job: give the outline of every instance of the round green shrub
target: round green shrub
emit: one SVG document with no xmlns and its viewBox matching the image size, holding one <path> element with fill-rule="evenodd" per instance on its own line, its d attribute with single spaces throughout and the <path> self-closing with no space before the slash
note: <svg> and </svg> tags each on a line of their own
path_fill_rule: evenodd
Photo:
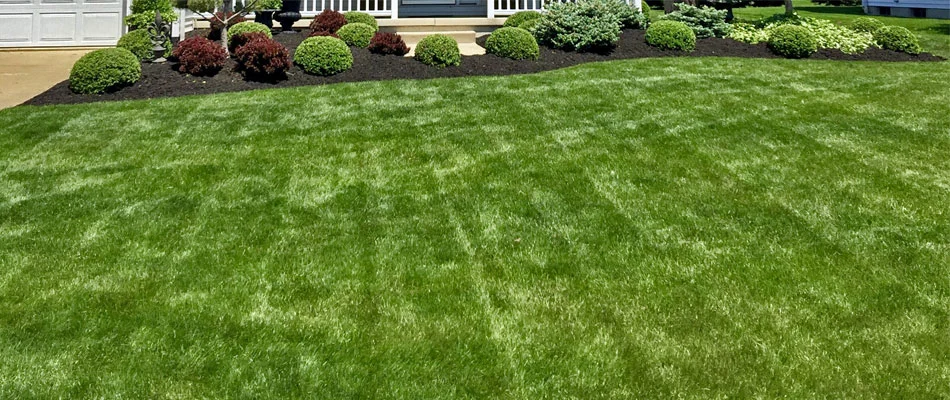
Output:
<svg viewBox="0 0 950 400">
<path fill-rule="evenodd" d="M 528 21 L 536 20 L 542 17 L 541 13 L 534 11 L 520 11 L 513 14 L 507 18 L 503 26 L 506 27 L 521 27 L 521 25 Z"/>
<path fill-rule="evenodd" d="M 850 29 L 861 32 L 873 33 L 884 26 L 883 22 L 877 19 L 869 17 L 858 17 L 853 20 L 848 26 Z"/>
<path fill-rule="evenodd" d="M 347 45 L 357 47 L 364 48 L 368 47 L 372 38 L 376 31 L 373 27 L 364 23 L 348 23 L 339 29 L 336 33 Z"/>
<path fill-rule="evenodd" d="M 362 23 L 368 25 L 372 27 L 374 31 L 378 31 L 378 24 L 376 18 L 369 14 L 364 12 L 354 11 L 344 12 L 343 15 L 347 24 L 358 23 Z"/>
<path fill-rule="evenodd" d="M 145 29 L 136 29 L 125 34 L 117 41 L 117 47 L 126 49 L 133 53 L 140 61 L 149 61 L 154 59 L 153 44 L 150 36 Z M 164 46 L 166 50 L 163 57 L 170 57 L 172 46 L 171 41 L 166 39 Z"/>
<path fill-rule="evenodd" d="M 922 50 L 917 37 L 911 31 L 906 28 L 897 26 L 885 26 L 874 32 L 874 40 L 884 48 L 891 50 L 904 52 L 910 54 L 919 54 Z"/>
<path fill-rule="evenodd" d="M 651 24 L 647 29 L 645 35 L 646 42 L 651 45 L 666 50 L 677 50 L 690 52 L 695 49 L 696 42 L 696 38 L 695 34 L 691 28 L 682 22 L 666 20 L 661 20 Z"/>
<path fill-rule="evenodd" d="M 76 93 L 85 94 L 101 93 L 117 89 L 137 82 L 141 76 L 141 65 L 137 57 L 127 49 L 121 48 L 110 48 L 93 51 L 80 58 L 73 66 L 70 73 L 69 84 L 70 89 Z"/>
<path fill-rule="evenodd" d="M 326 76 L 333 75 L 347 70 L 352 67 L 353 61 L 353 56 L 346 44 L 343 40 L 327 36 L 314 36 L 306 39 L 297 47 L 294 56 L 294 62 L 300 66 L 305 72 Z"/>
<path fill-rule="evenodd" d="M 229 42 L 234 36 L 242 34 L 256 32 L 265 34 L 270 39 L 272 35 L 270 28 L 263 24 L 251 21 L 245 21 L 236 24 L 228 28 L 227 33 Z"/>
<path fill-rule="evenodd" d="M 787 58 L 805 58 L 816 52 L 818 48 L 817 41 L 813 33 L 804 27 L 795 25 L 781 25 L 772 30 L 768 43 L 768 47 L 775 53 Z"/>
<path fill-rule="evenodd" d="M 518 60 L 530 59 L 535 60 L 539 58 L 540 50 L 536 40 L 531 33 L 526 30 L 515 27 L 504 27 L 494 31 L 488 38 L 485 46 L 486 52 L 502 57 Z"/>
<path fill-rule="evenodd" d="M 461 57 L 457 41 L 449 36 L 441 34 L 435 34 L 424 38 L 417 44 L 414 58 L 419 61 L 427 65 L 443 68 L 447 66 L 458 66 L 461 62 Z"/>
</svg>

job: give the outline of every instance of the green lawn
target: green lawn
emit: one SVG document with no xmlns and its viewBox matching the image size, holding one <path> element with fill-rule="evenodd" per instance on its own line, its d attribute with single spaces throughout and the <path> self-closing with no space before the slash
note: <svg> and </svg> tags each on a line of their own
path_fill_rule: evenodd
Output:
<svg viewBox="0 0 950 400">
<path fill-rule="evenodd" d="M 947 63 L 876 63 L 704 58 L 635 60 L 592 64 L 537 75 L 349 84 L 146 101 L 0 110 L 0 398 L 580 398 L 947 398 L 950 394 L 950 82 Z"/>
<path fill-rule="evenodd" d="M 917 34 L 924 50 L 950 59 L 950 21 L 937 19 L 884 17 L 872 16 L 890 25 L 896 25 L 905 27 Z M 813 3 L 809 0 L 794 0 L 793 3 L 797 13 L 803 16 L 828 19 L 838 23 L 845 24 L 857 17 L 866 16 L 860 6 L 850 7 L 823 6 Z M 736 18 L 743 20 L 757 20 L 784 12 L 784 7 L 748 7 L 735 9 L 734 13 Z M 658 10 L 653 10 L 653 16 L 657 17 L 663 14 L 662 7 Z"/>
</svg>

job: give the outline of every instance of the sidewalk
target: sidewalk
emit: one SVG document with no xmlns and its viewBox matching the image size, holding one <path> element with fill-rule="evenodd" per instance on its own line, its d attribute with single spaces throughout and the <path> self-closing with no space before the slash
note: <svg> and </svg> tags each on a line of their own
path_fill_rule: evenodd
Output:
<svg viewBox="0 0 950 400">
<path fill-rule="evenodd" d="M 68 78 L 69 72 L 73 64 L 77 59 L 92 50 L 81 50 L 71 49 L 65 50 L 9 51 L 0 51 L 0 109 L 16 106 Z"/>
</svg>

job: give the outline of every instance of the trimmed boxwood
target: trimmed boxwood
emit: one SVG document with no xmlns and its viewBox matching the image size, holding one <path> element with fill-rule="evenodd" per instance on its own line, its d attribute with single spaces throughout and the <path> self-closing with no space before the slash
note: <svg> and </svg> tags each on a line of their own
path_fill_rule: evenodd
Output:
<svg viewBox="0 0 950 400">
<path fill-rule="evenodd" d="M 804 27 L 795 25 L 783 25 L 772 30 L 768 43 L 768 47 L 775 53 L 787 58 L 804 58 L 809 56 L 817 51 L 817 41 L 811 31 Z"/>
<path fill-rule="evenodd" d="M 369 14 L 364 12 L 354 11 L 350 11 L 343 14 L 347 24 L 358 23 L 363 23 L 368 25 L 372 27 L 374 31 L 378 31 L 378 24 L 375 17 Z"/>
<path fill-rule="evenodd" d="M 316 36 L 305 39 L 297 48 L 294 55 L 294 62 L 298 65 L 305 71 L 309 73 L 326 76 L 336 74 L 347 70 L 351 68 L 353 63 L 353 56 L 346 44 L 343 40 L 327 36 Z"/>
<path fill-rule="evenodd" d="M 137 82 L 141 77 L 141 65 L 137 57 L 127 49 L 121 48 L 110 48 L 93 51 L 83 56 L 72 66 L 69 79 L 69 86 L 72 91 L 82 94 L 88 94 L 101 93 L 114 90 Z"/>
<path fill-rule="evenodd" d="M 228 40 L 231 41 L 234 36 L 248 33 L 257 32 L 264 34 L 266 37 L 271 38 L 272 34 L 270 28 L 263 24 L 251 21 L 246 21 L 235 24 L 227 30 Z"/>
<path fill-rule="evenodd" d="M 536 11 L 520 11 L 515 13 L 508 17 L 503 25 L 505 27 L 521 27 L 521 25 L 528 21 L 536 20 L 542 17 L 541 13 Z"/>
<path fill-rule="evenodd" d="M 364 23 L 348 23 L 339 29 L 336 33 L 347 45 L 357 47 L 364 48 L 368 47 L 372 38 L 376 31 L 373 27 Z"/>
<path fill-rule="evenodd" d="M 906 28 L 897 26 L 885 26 L 875 31 L 873 35 L 876 42 L 886 49 L 903 52 L 910 54 L 919 54 L 922 50 L 918 39 L 911 31 Z"/>
<path fill-rule="evenodd" d="M 131 52 L 141 61 L 149 61 L 154 59 L 153 45 L 149 33 L 144 29 L 137 29 L 124 34 L 118 41 L 116 47 L 125 49 Z M 165 50 L 164 57 L 169 57 L 171 53 L 172 43 L 167 39 L 164 44 Z"/>
<path fill-rule="evenodd" d="M 485 45 L 486 52 L 502 57 L 518 60 L 529 59 L 535 60 L 539 58 L 540 50 L 537 42 L 530 32 L 520 28 L 514 27 L 504 27 L 494 31 L 488 38 Z"/>
<path fill-rule="evenodd" d="M 457 41 L 451 37 L 443 34 L 435 34 L 424 38 L 417 44 L 414 58 L 419 61 L 427 65 L 443 68 L 447 66 L 458 66 L 461 62 L 461 57 Z"/>
<path fill-rule="evenodd" d="M 858 17 L 853 20 L 848 26 L 850 29 L 861 32 L 873 33 L 886 25 L 883 22 L 877 19 L 869 17 Z"/>
<path fill-rule="evenodd" d="M 651 45 L 666 50 L 677 50 L 690 52 L 695 49 L 696 42 L 696 38 L 695 34 L 691 28 L 682 22 L 667 20 L 661 20 L 652 23 L 646 31 L 645 36 L 646 42 Z"/>
</svg>

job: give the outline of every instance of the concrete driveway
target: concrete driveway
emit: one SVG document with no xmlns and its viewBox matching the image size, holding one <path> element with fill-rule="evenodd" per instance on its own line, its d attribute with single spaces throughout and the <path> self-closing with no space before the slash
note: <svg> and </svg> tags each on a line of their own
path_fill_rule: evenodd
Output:
<svg viewBox="0 0 950 400">
<path fill-rule="evenodd" d="M 6 51 L 0 51 L 0 109 L 16 106 L 29 99 L 45 91 L 54 85 L 68 78 L 69 72 L 74 62 L 83 55 L 87 53 L 92 49 L 71 49 L 67 50 Z"/>
</svg>

